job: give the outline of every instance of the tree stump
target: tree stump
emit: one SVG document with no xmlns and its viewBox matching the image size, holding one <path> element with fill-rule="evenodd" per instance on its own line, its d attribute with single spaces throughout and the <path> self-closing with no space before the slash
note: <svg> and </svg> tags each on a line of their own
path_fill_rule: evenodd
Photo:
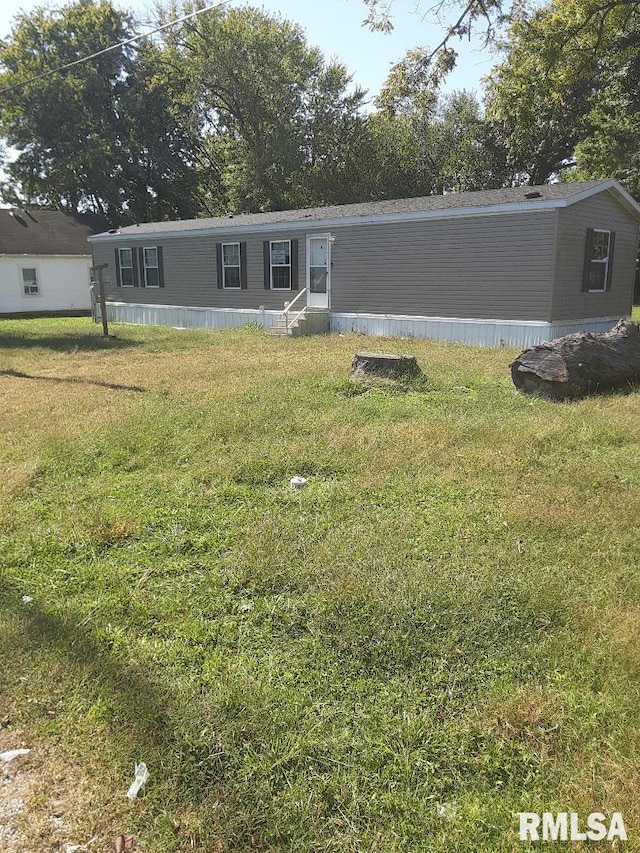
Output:
<svg viewBox="0 0 640 853">
<path fill-rule="evenodd" d="M 621 319 L 611 331 L 604 333 L 574 333 L 523 351 L 511 365 L 511 375 L 517 390 L 555 400 L 575 399 L 603 390 L 628 386 L 640 379 L 640 326 L 629 319 Z"/>
<path fill-rule="evenodd" d="M 355 354 L 351 366 L 351 378 L 361 378 L 368 375 L 372 375 L 384 378 L 392 379 L 418 377 L 423 375 L 415 356 L 373 353 Z"/>
</svg>

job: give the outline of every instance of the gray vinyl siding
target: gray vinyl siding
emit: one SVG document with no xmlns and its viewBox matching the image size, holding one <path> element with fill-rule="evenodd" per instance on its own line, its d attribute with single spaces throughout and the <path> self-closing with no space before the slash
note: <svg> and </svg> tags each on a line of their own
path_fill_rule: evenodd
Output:
<svg viewBox="0 0 640 853">
<path fill-rule="evenodd" d="M 331 310 L 338 312 L 355 312 L 488 319 L 549 320 L 555 216 L 553 211 L 524 212 L 394 223 L 333 226 Z M 284 230 L 244 234 L 241 228 L 214 236 L 149 237 L 134 242 L 125 239 L 94 243 L 94 264 L 109 263 L 107 300 L 135 303 L 231 308 L 280 310 L 297 292 L 264 290 L 263 240 L 298 239 L 298 287 L 306 286 L 306 235 L 327 232 L 321 228 L 291 231 Z M 160 289 L 116 287 L 115 248 L 162 245 L 163 251 L 165 287 Z M 247 243 L 248 290 L 222 290 L 217 287 L 216 242 L 239 241 Z"/>
<path fill-rule="evenodd" d="M 264 287 L 263 256 L 263 240 L 298 239 L 298 282 L 300 288 L 304 287 L 305 242 L 304 235 L 285 233 L 270 233 L 263 235 L 244 235 L 241 231 L 214 236 L 189 236 L 159 239 L 154 235 L 144 240 L 135 241 L 127 240 L 93 243 L 94 265 L 108 263 L 109 267 L 104 273 L 111 281 L 106 287 L 106 300 L 155 305 L 173 305 L 221 308 L 256 309 L 263 305 L 266 309 L 282 310 L 285 302 L 293 299 L 298 291 L 285 290 L 267 291 Z M 118 287 L 116 283 L 115 248 L 163 246 L 164 288 Z M 222 242 L 247 242 L 247 289 L 219 289 L 217 279 L 216 244 Z"/>
<path fill-rule="evenodd" d="M 450 218 L 418 222 L 355 226 L 333 231 L 337 237 L 332 249 L 332 311 L 353 312 L 488 319 L 548 320 L 550 311 L 554 223 L 553 211 Z"/>
<path fill-rule="evenodd" d="M 610 194 L 602 193 L 558 211 L 558 230 L 551 320 L 613 316 L 623 317 L 628 315 L 631 308 L 636 260 L 638 229 L 637 220 Z M 582 292 L 582 286 L 587 228 L 616 231 L 611 288 L 610 292 Z"/>
</svg>

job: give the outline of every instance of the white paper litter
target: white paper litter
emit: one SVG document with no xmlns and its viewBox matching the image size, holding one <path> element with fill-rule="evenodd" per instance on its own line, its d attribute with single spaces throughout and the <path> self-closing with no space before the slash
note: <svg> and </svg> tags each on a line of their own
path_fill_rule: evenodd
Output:
<svg viewBox="0 0 640 853">
<path fill-rule="evenodd" d="M 304 477 L 296 476 L 290 480 L 291 487 L 296 488 L 300 488 L 306 485 L 307 481 Z"/>
<path fill-rule="evenodd" d="M 145 763 L 140 763 L 135 765 L 135 777 L 133 782 L 129 788 L 127 795 L 128 799 L 132 801 L 136 798 L 140 790 L 149 779 L 149 774 Z"/>
</svg>

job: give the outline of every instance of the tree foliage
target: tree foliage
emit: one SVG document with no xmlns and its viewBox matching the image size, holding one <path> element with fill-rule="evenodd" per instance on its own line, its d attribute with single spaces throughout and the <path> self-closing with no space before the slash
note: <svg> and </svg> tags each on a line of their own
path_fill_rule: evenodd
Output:
<svg viewBox="0 0 640 853">
<path fill-rule="evenodd" d="M 270 209 L 356 200 L 366 193 L 364 163 L 370 133 L 362 109 L 364 91 L 353 86 L 346 68 L 338 62 L 326 62 L 318 49 L 308 46 L 300 27 L 251 7 L 210 11 L 165 31 L 164 37 L 123 48 L 63 72 L 24 84 L 33 77 L 132 36 L 133 22 L 104 0 L 81 0 L 56 11 L 41 9 L 19 16 L 10 38 L 0 45 L 1 87 L 8 89 L 0 114 L 0 131 L 20 154 L 6 168 L 13 186 L 28 200 L 70 210 L 92 208 L 119 222 Z M 159 13 L 164 22 L 190 10 L 187 6 Z"/>
<path fill-rule="evenodd" d="M 14 191 L 29 203 L 39 203 L 70 211 L 91 209 L 114 221 L 135 221 L 141 218 L 195 215 L 200 208 L 195 197 L 192 169 L 191 131 L 182 114 L 188 110 L 176 85 L 172 88 L 153 45 L 124 46 L 56 74 L 48 72 L 133 37 L 134 22 L 106 0 L 80 0 L 56 10 L 42 8 L 18 16 L 10 38 L 0 44 L 0 88 L 5 89 L 0 106 L 0 131 L 18 152 L 17 158 L 4 164 Z"/>
<path fill-rule="evenodd" d="M 605 15 L 594 15 L 589 3 L 578 0 L 555 0 L 531 13 L 523 13 L 511 24 L 505 44 L 506 58 L 492 72 L 487 84 L 487 117 L 505 146 L 509 166 L 513 173 L 536 184 L 578 165 L 571 177 L 618 177 L 632 187 L 637 185 L 638 155 L 637 135 L 638 121 L 639 10 L 632 4 L 619 4 Z"/>
<path fill-rule="evenodd" d="M 113 180 L 121 171 L 124 158 L 121 154 L 121 117 L 128 79 L 133 63 L 133 51 L 124 48 L 99 57 L 90 65 L 79 65 L 62 74 L 57 74 L 22 85 L 25 81 L 130 37 L 132 32 L 130 19 L 107 3 L 82 0 L 57 12 L 39 8 L 30 14 L 20 13 L 9 40 L 0 43 L 0 88 L 5 89 L 0 106 L 0 128 L 7 141 L 19 151 L 17 159 L 6 167 L 10 178 L 19 185 L 26 199 L 45 202 L 73 211 L 86 204 L 108 215 L 120 207 L 119 182 Z"/>
<path fill-rule="evenodd" d="M 350 91 L 351 79 L 344 65 L 334 62 L 326 63 L 320 51 L 309 46 L 299 26 L 250 7 L 241 9 L 213 10 L 169 34 L 167 46 L 175 62 L 191 79 L 193 97 L 206 121 L 209 154 L 218 165 L 220 183 L 217 202 L 234 211 L 278 209 L 302 204 L 338 201 L 349 195 L 344 177 L 355 163 L 353 153 L 364 128 L 360 112 L 365 92 L 357 87 Z"/>
<path fill-rule="evenodd" d="M 442 28 L 442 39 L 434 49 L 424 49 L 424 58 L 427 63 L 444 50 L 455 53 L 452 46 L 456 39 L 470 37 L 474 32 L 482 37 L 486 46 L 492 44 L 501 38 L 504 27 L 519 19 L 527 8 L 527 0 L 438 0 L 427 3 L 423 0 L 416 0 L 414 11 L 424 20 L 434 21 Z M 603 32 L 609 25 L 611 16 L 636 14 L 640 8 L 640 0 L 575 0 L 582 9 L 582 14 L 573 31 L 573 36 L 578 36 L 582 28 Z M 387 32 L 393 29 L 394 0 L 361 0 L 368 11 L 364 24 L 373 29 Z M 591 46 L 597 53 L 598 43 Z"/>
<path fill-rule="evenodd" d="M 502 46 L 505 55 L 488 80 L 485 111 L 473 92 L 443 93 L 443 85 L 457 58 L 452 47 L 412 49 L 393 67 L 370 112 L 365 109 L 365 95 L 340 62 L 326 60 L 295 24 L 252 7 L 211 9 L 186 22 L 180 18 L 195 7 L 174 5 L 158 10 L 158 23 L 176 22 L 160 34 L 52 74 L 55 68 L 133 37 L 137 24 L 107 0 L 78 0 L 56 10 L 41 9 L 18 15 L 11 35 L 0 44 L 0 133 L 18 156 L 4 155 L 5 197 L 70 210 L 94 210 L 119 223 L 290 208 L 496 187 L 519 181 L 541 182 L 551 176 L 619 178 L 632 192 L 639 193 L 640 72 L 638 3 L 621 0 L 555 0 L 532 10 L 516 8 Z M 462 7 L 456 34 L 481 17 L 503 15 L 500 1 Z"/>
<path fill-rule="evenodd" d="M 602 66 L 607 72 L 602 74 L 602 84 L 595 93 L 586 120 L 588 132 L 577 144 L 574 152 L 576 163 L 575 178 L 592 178 L 615 177 L 636 197 L 640 197 L 640 12 L 635 10 L 611 34 L 605 51 L 601 52 Z"/>
</svg>

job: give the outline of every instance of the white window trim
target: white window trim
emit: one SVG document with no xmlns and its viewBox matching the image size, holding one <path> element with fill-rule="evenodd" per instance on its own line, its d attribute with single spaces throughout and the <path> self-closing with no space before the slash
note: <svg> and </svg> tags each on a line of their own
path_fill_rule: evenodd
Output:
<svg viewBox="0 0 640 853">
<path fill-rule="evenodd" d="M 240 290 L 242 289 L 242 263 L 241 246 L 240 242 L 234 241 L 236 242 L 222 242 L 221 247 L 222 283 L 223 289 Z M 225 265 L 224 250 L 225 246 L 238 246 L 238 257 L 239 261 L 238 265 Z M 226 280 L 226 268 L 233 269 L 238 269 L 239 275 L 239 281 L 238 285 L 227 285 Z"/>
<path fill-rule="evenodd" d="M 134 288 L 135 284 L 135 270 L 133 256 L 133 252 L 136 250 L 132 247 L 118 247 L 118 258 L 120 269 L 120 287 Z M 124 266 L 122 262 L 122 251 L 129 251 L 131 259 L 131 266 Z M 122 272 L 123 269 L 131 269 L 131 284 L 125 284 Z"/>
<path fill-rule="evenodd" d="M 40 271 L 39 267 L 36 265 L 32 265 L 20 264 L 18 268 L 19 281 L 22 297 L 26 299 L 36 299 L 42 297 L 42 291 Z M 24 286 L 25 285 L 23 275 L 23 269 L 34 269 L 36 274 L 36 284 L 38 288 L 38 293 L 25 293 Z"/>
<path fill-rule="evenodd" d="M 271 240 L 269 248 L 270 254 L 270 287 L 272 291 L 285 292 L 292 290 L 292 252 L 291 239 L 282 239 L 278 240 Z M 272 246 L 276 243 L 289 243 L 289 250 L 288 254 L 290 259 L 289 264 L 272 264 Z M 278 287 L 274 287 L 273 280 L 273 271 L 274 267 L 279 268 L 288 268 L 290 273 L 290 283 L 288 288 Z"/>
<path fill-rule="evenodd" d="M 589 288 L 588 292 L 593 293 L 601 293 L 606 292 L 607 286 L 611 246 L 611 231 L 604 229 L 593 229 L 592 231 L 592 244 L 591 249 L 592 251 L 595 244 L 595 238 L 597 234 L 607 234 L 608 238 L 607 258 L 603 261 L 597 260 L 592 258 L 590 261 L 590 271 L 592 264 L 604 264 L 604 271 L 603 286 L 599 288 Z"/>
<path fill-rule="evenodd" d="M 142 253 L 142 264 L 145 288 L 159 288 L 160 284 L 160 272 L 158 250 L 158 246 L 144 246 Z M 157 263 L 156 266 L 147 266 L 146 259 L 146 250 L 155 250 Z M 158 272 L 158 284 L 149 284 L 147 278 L 147 269 L 156 269 Z"/>
</svg>

